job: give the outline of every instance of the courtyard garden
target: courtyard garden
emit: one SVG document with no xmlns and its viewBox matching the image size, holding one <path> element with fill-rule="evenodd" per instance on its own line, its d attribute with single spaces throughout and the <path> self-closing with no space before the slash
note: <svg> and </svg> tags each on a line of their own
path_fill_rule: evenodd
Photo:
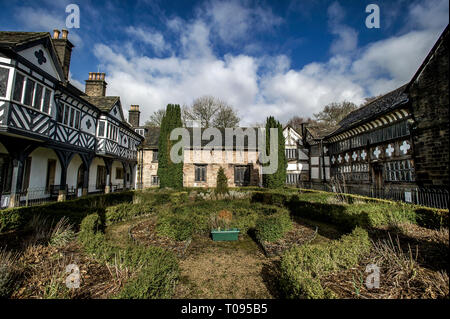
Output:
<svg viewBox="0 0 450 319">
<path fill-rule="evenodd" d="M 218 192 L 214 189 L 157 189 L 87 196 L 76 200 L 0 211 L 0 297 L 5 298 L 143 298 L 309 298 L 313 299 L 334 298 L 449 298 L 448 260 L 449 240 L 447 211 L 355 196 L 285 188 L 276 191 L 258 188 L 238 188 Z M 214 241 L 210 231 L 226 231 L 230 229 L 240 230 L 236 240 Z M 375 265 L 379 270 L 379 286 L 368 288 L 365 279 L 372 273 Z"/>
</svg>

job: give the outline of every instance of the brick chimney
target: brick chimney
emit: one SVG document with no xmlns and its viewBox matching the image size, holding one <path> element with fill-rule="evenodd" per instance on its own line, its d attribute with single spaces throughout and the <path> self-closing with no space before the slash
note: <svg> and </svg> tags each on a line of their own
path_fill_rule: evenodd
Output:
<svg viewBox="0 0 450 319">
<path fill-rule="evenodd" d="M 129 122 L 131 126 L 135 128 L 140 126 L 140 116 L 139 105 L 132 105 L 130 106 L 129 115 Z"/>
<path fill-rule="evenodd" d="M 85 80 L 86 84 L 85 85 L 85 93 L 89 96 L 105 96 L 106 92 L 106 88 L 107 84 L 105 80 L 105 73 L 103 73 L 89 72 L 89 76 L 88 80 Z"/>
<path fill-rule="evenodd" d="M 66 82 L 69 78 L 70 63 L 72 50 L 74 46 L 68 39 L 68 30 L 64 29 L 62 31 L 62 38 L 58 38 L 61 32 L 55 28 L 53 35 L 52 41 L 54 46 L 60 63 L 62 67 Z"/>
</svg>

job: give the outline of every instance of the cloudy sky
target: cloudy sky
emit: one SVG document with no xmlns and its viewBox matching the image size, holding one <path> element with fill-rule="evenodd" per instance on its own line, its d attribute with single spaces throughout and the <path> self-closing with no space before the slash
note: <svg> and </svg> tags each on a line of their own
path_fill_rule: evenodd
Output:
<svg viewBox="0 0 450 319">
<path fill-rule="evenodd" d="M 204 95 L 213 95 L 233 105 L 241 118 L 241 126 L 265 121 L 266 116 L 273 115 L 283 122 L 295 115 L 306 117 L 318 112 L 328 103 L 348 100 L 360 104 L 364 98 L 387 92 L 409 81 L 445 27 L 448 23 L 449 5 L 447 0 L 433 0 L 327 1 L 323 0 L 259 1 L 216 0 L 196 1 L 112 1 L 0 0 L 2 9 L 0 13 L 0 30 L 47 31 L 65 27 L 67 4 L 74 3 L 80 7 L 80 29 L 69 29 L 69 38 L 75 45 L 72 55 L 71 70 L 72 82 L 82 90 L 89 71 L 107 72 L 107 95 L 119 95 L 126 111 L 130 104 L 140 104 L 143 122 L 154 111 L 170 103 L 190 105 L 195 98 Z M 366 6 L 375 2 L 380 8 L 380 29 L 365 27 Z"/>
</svg>

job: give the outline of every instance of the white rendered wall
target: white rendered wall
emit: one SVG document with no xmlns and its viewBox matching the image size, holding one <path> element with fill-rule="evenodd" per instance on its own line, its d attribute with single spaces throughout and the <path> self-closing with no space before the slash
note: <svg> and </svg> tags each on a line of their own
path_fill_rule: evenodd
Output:
<svg viewBox="0 0 450 319">
<path fill-rule="evenodd" d="M 97 168 L 100 164 L 100 166 L 105 166 L 103 159 L 96 157 L 95 157 L 92 162 L 90 166 L 89 177 L 89 186 L 88 190 L 89 192 L 93 192 L 97 190 L 96 188 Z"/>
<path fill-rule="evenodd" d="M 55 179 L 54 184 L 59 186 L 61 174 L 61 166 L 57 156 L 56 155 L 53 150 L 47 148 L 39 147 L 30 154 L 31 160 L 31 166 L 30 175 L 29 188 L 45 188 L 46 186 L 48 162 L 49 159 L 53 159 L 57 161 L 55 172 Z"/>
<path fill-rule="evenodd" d="M 76 188 L 77 185 L 78 171 L 79 168 L 82 163 L 82 161 L 79 155 L 77 153 L 72 159 L 68 167 L 67 172 L 67 184 L 69 189 L 74 188 Z"/>
<path fill-rule="evenodd" d="M 114 161 L 112 165 L 111 183 L 114 185 L 121 184 L 119 185 L 124 185 L 124 179 L 117 179 L 116 174 L 116 168 L 121 168 L 123 171 L 123 166 L 121 162 L 117 161 Z M 125 179 L 126 175 L 125 177 L 126 172 L 124 170 L 123 175 Z"/>
</svg>

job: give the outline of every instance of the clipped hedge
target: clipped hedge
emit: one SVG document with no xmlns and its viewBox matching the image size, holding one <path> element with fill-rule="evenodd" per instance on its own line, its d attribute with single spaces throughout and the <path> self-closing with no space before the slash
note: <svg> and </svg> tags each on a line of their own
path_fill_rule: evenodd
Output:
<svg viewBox="0 0 450 319">
<path fill-rule="evenodd" d="M 321 191 L 313 191 L 298 194 L 294 194 L 287 192 L 253 192 L 251 201 L 255 202 L 288 207 L 293 215 L 315 220 L 319 220 L 339 226 L 345 230 L 350 231 L 356 226 L 365 227 L 376 227 L 407 222 L 417 224 L 423 227 L 432 228 L 449 227 L 449 211 L 412 205 L 400 202 L 395 202 L 346 194 L 350 198 L 352 198 L 352 204 L 334 204 L 329 202 L 329 198 L 334 198 L 335 194 Z"/>
<path fill-rule="evenodd" d="M 321 277 L 331 272 L 350 268 L 356 265 L 361 257 L 369 252 L 370 248 L 370 242 L 368 234 L 364 229 L 358 227 L 353 230 L 351 234 L 342 236 L 340 240 L 334 241 L 330 243 L 312 244 L 301 246 L 295 246 L 283 254 L 281 261 L 281 267 L 280 286 L 285 297 L 291 299 L 314 299 L 335 298 L 334 294 L 330 291 L 322 287 L 320 281 Z"/>
<path fill-rule="evenodd" d="M 146 190 L 136 191 L 134 198 L 134 203 L 153 205 L 173 204 L 176 205 L 182 204 L 188 200 L 188 191 L 175 191 L 163 189 L 148 189 Z"/>
<path fill-rule="evenodd" d="M 12 230 L 23 230 L 33 215 L 40 215 L 52 219 L 58 220 L 66 216 L 72 224 L 78 225 L 85 216 L 95 212 L 102 212 L 106 207 L 125 202 L 131 202 L 133 199 L 134 191 L 127 191 L 121 192 L 86 196 L 77 199 L 60 202 L 54 202 L 36 206 L 10 208 L 0 211 L 0 232 L 4 232 Z"/>
<path fill-rule="evenodd" d="M 145 204 L 122 203 L 120 204 L 108 207 L 105 210 L 105 219 L 106 225 L 108 225 L 123 221 L 125 221 L 137 216 L 147 214 L 153 211 L 153 206 Z"/>
<path fill-rule="evenodd" d="M 222 210 L 228 210 L 232 212 L 232 219 L 230 225 L 231 228 L 238 228 L 241 233 L 247 233 L 250 229 L 254 229 L 258 220 L 261 218 L 276 214 L 284 214 L 284 217 L 289 218 L 289 213 L 286 208 L 270 205 L 266 205 L 258 203 L 252 203 L 247 199 L 229 201 L 229 200 L 204 201 L 192 202 L 174 207 L 165 211 L 159 211 L 156 230 L 160 235 L 167 236 L 176 240 L 185 240 L 191 237 L 195 234 L 200 234 L 204 235 L 208 234 L 213 227 L 212 222 L 213 217 Z"/>
<path fill-rule="evenodd" d="M 256 235 L 257 239 L 261 242 L 274 242 L 283 237 L 285 233 L 292 229 L 293 225 L 289 215 L 289 211 L 283 211 L 267 216 L 262 217 L 257 220 L 255 230 L 256 228 Z"/>
<path fill-rule="evenodd" d="M 103 262 L 113 262 L 115 258 L 119 258 L 120 263 L 135 270 L 140 270 L 136 277 L 127 282 L 121 291 L 116 297 L 121 298 L 134 299 L 151 298 L 158 299 L 171 297 L 173 292 L 175 282 L 178 278 L 179 274 L 178 262 L 174 254 L 159 247 L 146 247 L 130 244 L 124 249 L 115 246 L 106 240 L 104 233 L 102 231 L 103 225 L 99 214 L 92 214 L 85 217 L 80 226 L 80 230 L 79 239 L 85 250 L 99 260 Z"/>
</svg>

